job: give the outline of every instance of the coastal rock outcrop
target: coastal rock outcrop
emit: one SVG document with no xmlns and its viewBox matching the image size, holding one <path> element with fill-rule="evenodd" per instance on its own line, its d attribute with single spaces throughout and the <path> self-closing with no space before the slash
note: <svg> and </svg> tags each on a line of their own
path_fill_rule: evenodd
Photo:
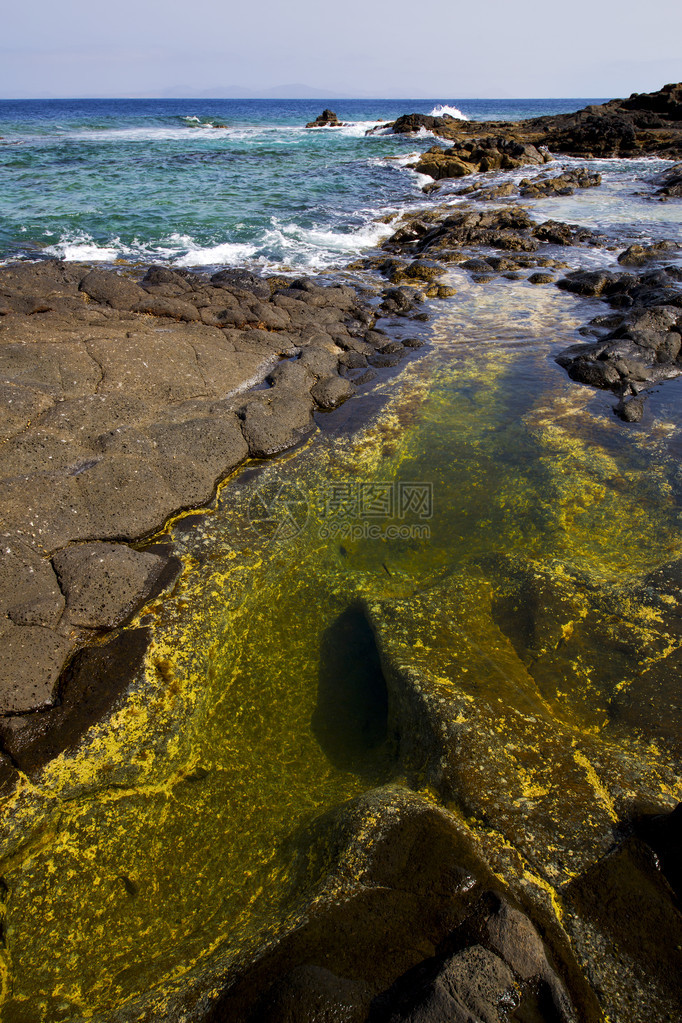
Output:
<svg viewBox="0 0 682 1023">
<path fill-rule="evenodd" d="M 624 421 L 637 422 L 642 418 L 643 400 L 625 401 L 629 395 L 636 395 L 655 384 L 682 374 L 682 303 L 681 274 L 678 267 L 671 266 L 649 271 L 642 275 L 601 271 L 577 271 L 560 280 L 557 286 L 575 294 L 600 298 L 623 311 L 622 315 L 606 319 L 606 330 L 602 327 L 603 317 L 593 321 L 594 332 L 599 336 L 599 341 L 571 346 L 557 357 L 557 362 L 566 368 L 572 379 L 599 388 L 613 391 L 623 399 L 614 410 Z M 668 247 L 654 247 L 654 253 L 632 246 L 623 254 L 626 265 L 638 265 L 667 252 Z"/>
<path fill-rule="evenodd" d="M 678 198 L 682 197 L 682 163 L 679 163 L 663 173 L 658 177 L 657 182 L 660 186 L 656 194 L 663 198 L 675 197 Z"/>
<path fill-rule="evenodd" d="M 448 127 L 451 123 L 457 120 L 450 115 L 435 116 L 417 113 L 403 115 L 390 125 L 394 134 L 411 134 L 424 130 L 439 133 L 440 129 Z M 375 129 L 369 129 L 369 133 Z"/>
<path fill-rule="evenodd" d="M 343 126 L 343 122 L 339 121 L 337 114 L 333 111 L 329 109 L 325 109 L 315 120 L 306 124 L 306 128 L 327 127 L 339 127 Z"/>
<path fill-rule="evenodd" d="M 539 175 L 532 179 L 523 179 L 519 185 L 521 196 L 525 198 L 544 198 L 554 195 L 566 196 L 574 193 L 575 188 L 588 188 L 601 186 L 602 180 L 601 174 L 583 169 L 565 171 L 557 175 Z"/>
<path fill-rule="evenodd" d="M 547 148 L 550 152 L 582 157 L 628 157 L 643 153 L 674 159 L 682 156 L 682 83 L 666 85 L 655 93 L 631 95 L 628 99 L 615 99 L 601 105 L 590 105 L 577 112 L 547 116 L 514 122 L 475 122 L 446 117 L 430 118 L 416 114 L 404 115 L 388 126 L 394 133 L 413 132 L 421 126 L 443 138 L 459 142 L 466 137 L 500 136 L 520 144 Z"/>
<path fill-rule="evenodd" d="M 497 170 L 509 170 L 528 165 L 542 165 L 551 159 L 548 154 L 540 152 L 535 146 L 525 144 L 499 136 L 487 136 L 456 144 L 446 151 L 438 146 L 433 147 L 423 154 L 414 167 L 417 172 L 431 176 L 435 180 L 460 177 L 473 173 Z"/>
</svg>

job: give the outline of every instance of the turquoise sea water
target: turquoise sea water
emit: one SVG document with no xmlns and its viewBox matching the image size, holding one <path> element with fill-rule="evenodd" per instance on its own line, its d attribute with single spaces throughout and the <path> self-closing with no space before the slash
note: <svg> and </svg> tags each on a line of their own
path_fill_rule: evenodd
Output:
<svg viewBox="0 0 682 1023">
<path fill-rule="evenodd" d="M 391 231 L 379 220 L 422 201 L 421 180 L 405 166 L 411 155 L 433 144 L 433 137 L 365 136 L 366 130 L 406 112 L 439 113 L 445 110 L 474 120 L 515 119 L 574 110 L 595 99 L 540 100 L 204 100 L 102 100 L 0 101 L 0 260 L 52 256 L 88 260 L 168 260 L 179 266 L 251 263 L 263 267 L 320 270 L 342 265 Z M 303 127 L 329 105 L 347 125 L 342 129 L 307 130 Z"/>
</svg>

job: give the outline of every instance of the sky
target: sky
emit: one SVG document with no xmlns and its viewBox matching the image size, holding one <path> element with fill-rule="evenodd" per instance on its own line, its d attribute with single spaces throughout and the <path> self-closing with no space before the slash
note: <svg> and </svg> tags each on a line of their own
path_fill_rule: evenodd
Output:
<svg viewBox="0 0 682 1023">
<path fill-rule="evenodd" d="M 431 0 L 428 4 L 405 0 L 347 0 L 340 6 L 324 5 L 317 0 L 239 0 L 116 0 L 115 4 L 82 0 L 34 0 L 29 4 L 13 3 L 3 14 L 0 41 L 0 98 L 172 96 L 268 94 L 301 95 L 303 84 L 319 96 L 396 98 L 613 97 L 657 89 L 667 82 L 682 81 L 682 3 L 678 0 L 576 0 L 559 6 L 550 0 Z"/>
</svg>

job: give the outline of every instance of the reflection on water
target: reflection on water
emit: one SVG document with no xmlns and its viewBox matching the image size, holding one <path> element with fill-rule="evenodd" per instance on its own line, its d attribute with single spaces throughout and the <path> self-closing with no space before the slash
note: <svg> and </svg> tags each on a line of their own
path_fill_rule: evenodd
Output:
<svg viewBox="0 0 682 1023">
<path fill-rule="evenodd" d="M 244 470 L 223 488 L 214 512 L 182 518 L 169 528 L 187 568 L 171 597 L 153 602 L 139 618 L 155 630 L 145 673 L 110 723 L 92 731 L 87 752 L 54 761 L 40 785 L 23 787 L 6 812 L 6 936 L 7 1018 L 15 1021 L 105 1019 L 114 1007 L 130 1003 L 130 1019 L 157 1018 L 173 993 L 209 963 L 223 967 L 296 913 L 290 838 L 322 812 L 399 772 L 387 730 L 387 691 L 374 637 L 362 608 L 373 602 L 397 602 L 409 622 L 411 601 L 441 621 L 449 606 L 459 609 L 432 661 L 454 656 L 447 637 L 505 634 L 524 673 L 565 731 L 587 729 L 664 772 L 672 757 L 651 720 L 641 735 L 636 715 L 610 713 L 615 693 L 639 659 L 631 635 L 654 645 L 660 618 L 641 600 L 618 606 L 624 588 L 680 555 L 678 459 L 680 412 L 673 402 L 653 404 L 654 425 L 626 426 L 611 415 L 609 398 L 572 383 L 552 360 L 554 350 L 574 341 L 585 310 L 573 297 L 520 284 L 469 285 L 461 276 L 457 304 L 438 308 L 428 352 L 386 385 L 382 410 L 363 428 L 350 429 L 347 411 L 331 417 L 318 441 L 276 462 Z M 390 506 L 352 507 L 346 520 L 330 530 L 329 486 L 427 484 L 432 488 L 432 516 Z M 272 518 L 287 510 L 271 498 L 281 484 L 297 488 L 297 514 L 273 542 Z M 621 619 L 629 623 L 627 637 L 614 636 L 619 660 L 605 672 L 603 630 Z M 272 516 L 251 515 L 254 486 L 268 493 Z M 449 593 L 460 578 L 457 601 L 436 608 L 432 594 Z M 526 695 L 505 682 L 505 699 L 525 707 Z M 408 662 L 420 654 L 416 648 L 397 652 Z M 496 659 L 478 645 L 474 656 Z M 539 800 L 530 783 L 524 798 Z M 370 519 L 380 532 L 359 528 Z M 412 524 L 422 531 L 386 528 Z M 299 514 L 302 492 L 309 514 Z M 570 630 L 562 616 L 570 603 Z"/>
</svg>

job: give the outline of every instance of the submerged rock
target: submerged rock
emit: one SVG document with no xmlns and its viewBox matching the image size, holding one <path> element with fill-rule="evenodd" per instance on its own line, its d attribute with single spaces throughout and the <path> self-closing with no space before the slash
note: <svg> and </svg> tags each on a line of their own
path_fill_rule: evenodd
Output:
<svg viewBox="0 0 682 1023">
<path fill-rule="evenodd" d="M 230 1018 L 252 1023 L 279 1020 L 308 1023 L 313 1019 L 359 1023 L 436 1019 L 501 1019 L 508 1011 L 531 1004 L 541 991 L 558 1023 L 574 1023 L 578 1018 L 566 988 L 548 960 L 542 940 L 526 915 L 508 903 L 478 858 L 454 816 L 406 790 L 394 787 L 371 791 L 332 815 L 313 843 L 312 863 L 317 849 L 332 853 L 331 872 L 322 874 L 319 890 L 307 907 L 302 922 L 277 941 L 257 962 L 233 980 L 206 1018 L 211 1023 Z M 584 1003 L 586 993 L 578 985 L 578 1003 Z"/>
</svg>

